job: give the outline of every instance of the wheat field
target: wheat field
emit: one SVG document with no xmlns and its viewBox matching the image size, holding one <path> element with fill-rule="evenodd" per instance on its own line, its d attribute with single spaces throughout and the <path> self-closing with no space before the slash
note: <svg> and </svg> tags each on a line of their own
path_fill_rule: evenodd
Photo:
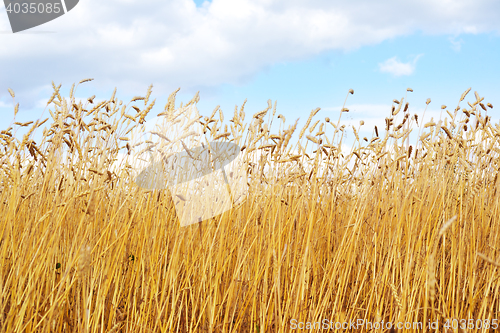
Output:
<svg viewBox="0 0 500 333">
<path fill-rule="evenodd" d="M 95 96 L 77 102 L 74 92 L 89 79 L 72 86 L 69 97 L 62 97 L 58 85 L 47 103 L 48 118 L 26 123 L 16 122 L 0 133 L 0 332 L 275 332 L 335 330 L 334 324 L 360 320 L 372 322 L 439 322 L 439 328 L 346 327 L 344 331 L 404 332 L 421 331 L 454 332 L 494 331 L 494 321 L 500 317 L 499 289 L 500 239 L 498 176 L 500 168 L 500 124 L 493 124 L 488 113 L 493 107 L 475 92 L 474 102 L 466 102 L 470 89 L 463 93 L 456 108 L 442 107 L 447 118 L 422 124 L 404 99 L 394 100 L 392 110 L 388 110 L 385 128 L 374 128 L 372 138 L 359 138 L 359 128 L 352 128 L 356 140 L 349 152 L 341 150 L 347 128 L 342 123 L 342 114 L 349 112 L 345 103 L 338 120 L 317 119 L 318 109 L 312 111 L 303 129 L 285 119 L 269 101 L 267 109 L 246 117 L 243 104 L 229 116 L 216 107 L 212 114 L 197 120 L 208 138 L 237 144 L 246 158 L 249 190 L 245 201 L 220 215 L 186 227 L 180 227 L 170 190 L 145 190 L 133 183 L 127 163 L 115 164 L 130 148 L 128 135 L 153 112 L 152 87 L 126 104 L 118 99 L 115 91 L 109 99 L 98 102 Z M 197 103 L 199 96 L 176 108 L 176 90 L 158 116 L 167 116 Z M 454 320 L 458 325 L 445 327 Z M 14 101 L 16 93 L 8 89 Z M 410 141 L 410 133 L 419 135 Z"/>
</svg>

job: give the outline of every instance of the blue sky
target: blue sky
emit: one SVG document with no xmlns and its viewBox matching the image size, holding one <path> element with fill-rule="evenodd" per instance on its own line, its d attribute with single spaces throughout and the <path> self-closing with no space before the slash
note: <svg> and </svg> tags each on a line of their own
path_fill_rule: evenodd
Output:
<svg viewBox="0 0 500 333">
<path fill-rule="evenodd" d="M 355 93 L 348 98 L 347 107 L 351 110 L 342 117 L 353 124 L 365 119 L 362 136 L 371 136 L 374 124 L 384 125 L 384 118 L 389 116 L 392 100 L 402 98 L 409 86 L 415 91 L 408 95 L 411 113 L 423 114 L 427 97 L 433 100 L 426 112 L 426 119 L 439 117 L 443 103 L 454 110 L 462 92 L 471 87 L 495 107 L 489 114 L 498 122 L 497 110 L 500 106 L 499 60 L 500 48 L 500 3 L 491 0 L 457 1 L 442 0 L 405 2 L 389 0 L 376 1 L 356 0 L 349 2 L 322 0 L 303 1 L 299 0 L 224 0 L 202 1 L 182 0 L 110 1 L 82 0 L 74 9 L 58 19 L 25 32 L 11 34 L 5 8 L 0 7 L 0 128 L 9 127 L 13 116 L 13 103 L 6 88 L 12 88 L 16 93 L 16 102 L 20 102 L 19 121 L 35 120 L 41 116 L 44 102 L 51 96 L 51 81 L 63 85 L 63 92 L 67 95 L 72 84 L 86 78 L 96 79 L 79 87 L 77 97 L 109 98 L 114 88 L 118 89 L 118 98 L 128 102 L 133 96 L 144 94 L 149 84 L 154 84 L 153 98 L 157 98 L 156 114 L 161 111 L 170 93 L 180 86 L 178 101 L 188 102 L 196 91 L 200 91 L 199 111 L 203 115 L 209 114 L 219 104 L 227 116 L 247 98 L 246 111 L 247 117 L 265 108 L 268 100 L 277 101 L 277 112 L 285 116 L 289 125 L 298 117 L 304 123 L 312 109 L 322 107 L 317 119 L 327 117 L 337 119 L 348 90 L 352 88 Z M 475 101 L 473 92 L 466 101 Z"/>
</svg>

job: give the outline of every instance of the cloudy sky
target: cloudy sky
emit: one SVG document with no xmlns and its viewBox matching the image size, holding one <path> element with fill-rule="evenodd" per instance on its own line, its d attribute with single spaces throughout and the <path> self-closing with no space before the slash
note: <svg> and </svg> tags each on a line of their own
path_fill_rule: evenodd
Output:
<svg viewBox="0 0 500 333">
<path fill-rule="evenodd" d="M 415 91 L 408 95 L 411 113 L 423 113 L 427 97 L 433 100 L 426 112 L 426 120 L 431 116 L 439 118 L 443 104 L 454 110 L 463 91 L 470 87 L 494 106 L 500 107 L 500 36 L 500 2 L 493 0 L 424 0 L 418 1 L 374 0 L 214 0 L 210 1 L 176 0 L 105 0 L 81 0 L 75 8 L 60 18 L 23 32 L 12 34 L 5 8 L 0 4 L 0 125 L 3 130 L 10 125 L 13 115 L 13 102 L 7 89 L 12 88 L 16 93 L 16 102 L 20 102 L 19 121 L 39 119 L 52 90 L 51 83 L 62 84 L 64 94 L 68 95 L 72 83 L 88 78 L 96 79 L 79 87 L 76 95 L 83 98 L 93 95 L 103 99 L 109 98 L 114 88 L 118 89 L 117 98 L 127 101 L 134 96 L 144 95 L 149 85 L 154 84 L 153 94 L 160 113 L 169 94 L 180 86 L 178 101 L 188 102 L 198 90 L 201 98 L 198 107 L 202 115 L 209 115 L 218 104 L 227 115 L 247 99 L 246 114 L 252 114 L 266 108 L 268 99 L 277 101 L 278 109 L 290 123 L 299 117 L 304 123 L 312 109 L 321 108 L 318 118 L 330 117 L 336 120 L 349 88 L 355 92 L 346 102 L 350 112 L 344 114 L 346 123 L 359 123 L 360 118 L 365 120 L 364 135 L 371 136 L 374 123 L 383 126 L 385 117 L 389 116 L 392 100 L 402 98 L 409 87 Z M 495 107 L 491 112 L 494 121 L 499 119 Z M 473 92 L 466 101 L 475 101 Z"/>
</svg>

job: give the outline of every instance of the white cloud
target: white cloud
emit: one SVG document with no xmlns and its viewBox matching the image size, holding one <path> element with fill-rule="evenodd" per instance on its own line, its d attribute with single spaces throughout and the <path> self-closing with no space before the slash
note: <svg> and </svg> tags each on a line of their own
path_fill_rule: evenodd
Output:
<svg viewBox="0 0 500 333">
<path fill-rule="evenodd" d="M 415 71 L 417 60 L 423 55 L 418 55 L 411 61 L 406 63 L 400 62 L 396 56 L 388 59 L 382 63 L 379 63 L 379 67 L 380 71 L 385 73 L 389 73 L 395 76 L 405 76 L 412 75 Z"/>
<path fill-rule="evenodd" d="M 461 39 L 462 38 L 458 39 L 455 37 L 450 37 L 449 40 L 451 44 L 451 48 L 456 52 L 458 52 L 462 49 L 461 48 L 464 43 L 465 42 Z"/>
<path fill-rule="evenodd" d="M 38 93 L 54 80 L 67 85 L 88 77 L 96 78 L 95 84 L 104 87 L 115 86 L 133 93 L 153 83 L 158 90 L 170 92 L 180 86 L 187 92 L 224 83 L 233 84 L 243 82 L 266 67 L 279 62 L 304 59 L 328 50 L 348 50 L 420 31 L 431 34 L 452 34 L 500 31 L 500 23 L 496 19 L 500 14 L 500 3 L 493 0 L 480 0 L 472 2 L 467 0 L 423 0 L 416 3 L 391 0 L 354 0 L 350 2 L 333 2 L 329 0 L 215 0 L 198 8 L 192 0 L 161 1 L 147 0 L 138 2 L 111 0 L 106 1 L 89 0 L 81 2 L 68 14 L 25 33 L 7 34 L 8 22 L 5 11 L 0 11 L 0 63 L 10 65 L 0 68 L 0 98 L 7 96 L 5 87 L 10 86 L 21 95 L 37 100 Z M 393 59 L 384 68 L 397 75 L 409 75 L 414 69 L 414 63 L 405 64 Z M 30 31 L 56 31 L 51 34 L 29 34 Z"/>
</svg>

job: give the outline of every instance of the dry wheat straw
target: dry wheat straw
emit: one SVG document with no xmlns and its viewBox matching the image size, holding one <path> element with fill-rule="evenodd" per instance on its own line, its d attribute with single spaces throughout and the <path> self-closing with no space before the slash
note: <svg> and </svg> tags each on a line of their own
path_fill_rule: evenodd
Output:
<svg viewBox="0 0 500 333">
<path fill-rule="evenodd" d="M 144 98 L 144 110 L 131 117 L 115 99 L 116 89 L 109 101 L 96 103 L 90 108 L 73 101 L 74 88 L 70 93 L 70 103 L 59 95 L 60 88 L 53 84 L 55 100 L 50 127 L 44 129 L 43 144 L 35 144 L 32 131 L 20 141 L 12 128 L 0 132 L 0 176 L 2 217 L 0 228 L 0 283 L 4 302 L 0 309 L 0 331 L 16 331 L 12 323 L 19 323 L 17 331 L 157 331 L 165 323 L 174 332 L 223 331 L 287 331 L 290 316 L 315 312 L 331 318 L 359 317 L 422 322 L 428 319 L 457 317 L 497 317 L 499 297 L 495 284 L 499 263 L 468 244 L 493 247 L 500 230 L 494 213 L 497 209 L 498 155 L 497 140 L 500 135 L 500 126 L 484 113 L 487 103 L 476 93 L 476 101 L 463 110 L 465 120 L 454 120 L 459 108 L 439 122 L 428 122 L 429 133 L 419 133 L 415 145 L 402 145 L 397 140 L 409 135 L 413 121 L 404 100 L 394 100 L 394 115 L 404 106 L 404 119 L 396 126 L 394 117 L 387 118 L 385 136 L 375 127 L 375 137 L 359 142 L 358 130 L 352 126 L 357 142 L 347 154 L 318 120 L 310 128 L 315 109 L 300 134 L 309 128 L 311 134 L 292 145 L 298 121 L 286 127 L 283 114 L 277 134 L 271 125 L 277 107 L 268 100 L 268 108 L 245 124 L 243 108 L 235 108 L 230 124 L 223 124 L 224 115 L 218 106 L 210 117 L 194 118 L 182 122 L 184 136 L 197 121 L 216 138 L 238 142 L 247 161 L 249 193 L 241 205 L 194 227 L 180 228 L 174 205 L 189 205 L 189 197 L 162 191 L 144 191 L 135 186 L 131 165 L 124 161 L 112 174 L 110 167 L 119 150 L 119 141 L 123 141 L 128 155 L 133 152 L 127 136 L 153 107 L 151 85 Z M 175 91 L 169 97 L 164 114 L 177 124 L 199 97 L 176 109 Z M 151 133 L 172 144 L 177 142 L 191 155 L 187 142 L 158 133 Z M 32 258 L 29 275 L 24 273 L 21 257 Z M 13 279 L 2 279 L 18 272 L 23 286 L 20 290 Z M 36 123 L 15 122 L 16 126 L 39 127 L 48 120 Z M 492 264 L 480 274 L 470 275 L 475 268 Z M 472 133 L 462 131 L 473 115 Z M 307 303 L 292 297 L 302 290 Z M 441 225 L 431 222 L 443 220 L 443 216 L 454 216 Z M 334 131 L 346 130 L 339 120 Z M 449 230 L 460 214 L 461 223 Z M 485 298 L 477 297 L 477 290 L 485 291 Z M 307 249 L 322 256 L 305 255 Z M 110 116 L 121 109 L 118 120 Z M 455 169 L 442 167 L 449 162 Z M 78 150 L 78 158 L 69 152 Z"/>
<path fill-rule="evenodd" d="M 500 263 L 493 260 L 489 258 L 485 255 L 481 253 L 477 252 L 477 256 L 489 263 L 497 267 L 500 267 Z"/>
</svg>

